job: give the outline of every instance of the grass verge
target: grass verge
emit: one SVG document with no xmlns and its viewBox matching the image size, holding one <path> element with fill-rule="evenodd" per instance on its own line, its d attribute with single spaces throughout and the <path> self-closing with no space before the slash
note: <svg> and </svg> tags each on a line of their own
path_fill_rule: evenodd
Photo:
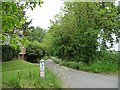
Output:
<svg viewBox="0 0 120 90">
<path fill-rule="evenodd" d="M 33 64 L 22 60 L 16 60 L 12 61 L 4 62 L 2 64 L 2 71 L 1 70 L 0 72 L 2 72 L 2 84 L 2 88 L 61 88 L 61 83 L 59 79 L 58 81 L 58 79 L 52 72 L 48 70 L 48 68 L 45 69 L 45 78 L 41 78 L 39 75 L 39 66 Z"/>
<path fill-rule="evenodd" d="M 101 61 L 97 61 L 91 64 L 86 64 L 81 62 L 69 61 L 64 61 L 60 59 L 53 57 L 50 58 L 54 61 L 54 62 L 63 66 L 64 66 L 75 69 L 80 70 L 91 72 L 97 73 L 110 74 L 114 74 L 118 72 L 118 64 L 115 62 Z"/>
</svg>

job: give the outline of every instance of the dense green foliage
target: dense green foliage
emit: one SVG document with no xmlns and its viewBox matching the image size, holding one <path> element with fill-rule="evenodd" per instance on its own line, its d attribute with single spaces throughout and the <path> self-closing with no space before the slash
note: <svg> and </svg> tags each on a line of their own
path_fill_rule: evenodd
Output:
<svg viewBox="0 0 120 90">
<path fill-rule="evenodd" d="M 26 46 L 27 43 L 28 45 L 28 40 L 24 39 L 27 37 L 23 37 L 27 35 L 28 31 L 29 25 L 31 22 L 32 21 L 27 22 L 27 18 L 29 18 L 25 16 L 26 10 L 30 8 L 33 10 L 36 6 L 37 5 L 41 6 L 42 3 L 44 3 L 40 0 L 38 1 L 40 2 L 16 2 L 18 1 L 14 2 L 2 2 L 2 32 L 0 32 L 0 38 L 1 36 L 0 43 L 0 44 L 6 42 L 8 38 L 9 39 L 11 40 L 9 40 L 11 45 L 12 44 L 16 45 L 16 43 L 22 44 L 20 45 L 22 46 Z M 10 37 L 9 38 L 7 37 L 6 36 L 6 35 Z M 21 38 L 18 37 L 22 36 L 21 37 Z"/>
<path fill-rule="evenodd" d="M 19 52 L 20 52 L 20 48 L 19 47 L 15 47 L 12 45 L 2 45 L 2 61 L 9 61 L 18 56 Z"/>
<path fill-rule="evenodd" d="M 32 42 L 30 43 L 32 44 L 29 44 L 26 50 L 26 60 L 32 62 L 36 62 L 40 60 L 42 57 L 43 59 L 43 57 L 45 54 L 44 49 L 38 41 L 34 41 Z"/>
<path fill-rule="evenodd" d="M 27 18 L 25 15 L 26 11 L 31 8 L 33 10 L 37 5 L 40 6 L 43 2 L 40 0 L 38 1 L 40 2 L 34 2 L 35 1 L 33 0 L 33 2 L 17 2 L 18 1 L 14 2 L 2 2 L 2 32 L 0 32 L 0 44 L 3 44 L 3 60 L 9 60 L 13 59 L 13 55 L 17 56 L 16 55 L 16 51 L 18 55 L 18 50 L 13 48 L 13 47 L 10 46 L 10 48 L 9 50 L 9 47 L 6 49 L 5 50 L 7 44 L 8 45 L 13 45 L 14 47 L 18 47 L 23 46 L 27 48 L 30 43 L 31 43 L 30 41 L 36 40 L 35 37 L 33 38 L 33 36 L 36 36 L 35 33 L 37 31 L 31 31 L 31 28 L 33 27 L 29 27 L 29 25 L 32 21 L 33 20 L 27 21 L 28 16 Z M 28 37 L 32 40 L 28 41 L 30 40 L 26 37 L 29 35 L 30 32 L 30 37 Z M 30 49 L 28 50 L 29 54 L 27 53 L 27 57 L 28 55 L 30 56 Z M 41 53 L 40 52 L 39 54 L 40 50 L 37 55 L 40 54 L 39 56 L 41 57 Z M 42 34 L 42 31 L 40 31 L 40 28 L 36 28 L 41 32 Z M 37 45 L 33 48 L 35 49 L 35 47 L 39 47 Z M 34 56 L 37 58 L 38 58 L 38 56 Z M 39 40 L 40 39 L 36 39 L 38 40 L 41 41 Z M 10 49 L 14 49 L 12 50 L 10 50 Z M 39 32 L 38 35 L 40 34 Z M 42 35 L 41 37 L 43 37 Z M 39 37 L 36 37 L 37 38 Z"/>
<path fill-rule="evenodd" d="M 37 4 L 41 5 L 42 3 L 42 1 L 38 2 L 27 2 L 23 3 L 17 2 L 2 2 L 2 17 L 3 15 L 2 20 L 2 33 L 9 33 L 13 34 L 15 29 L 20 28 L 21 28 L 23 24 L 24 24 L 26 20 L 25 13 L 26 9 L 30 8 L 33 9 L 35 8 Z"/>
<path fill-rule="evenodd" d="M 26 52 L 27 50 L 26 55 L 26 60 L 30 62 L 37 62 L 44 57 L 45 53 L 43 46 L 41 43 L 43 38 L 45 35 L 46 31 L 39 27 L 35 27 L 37 28 L 33 28 L 29 29 L 29 33 L 26 37 L 30 42 L 27 47 Z"/>
<path fill-rule="evenodd" d="M 15 61 L 11 61 L 2 63 L 2 71 L 0 69 L 0 72 L 2 72 L 2 84 L 2 88 L 59 88 L 61 87 L 61 83 L 58 79 L 53 73 L 48 70 L 48 68 L 45 69 L 45 77 L 44 79 L 40 77 L 39 72 L 39 66 L 33 64 L 22 60 L 13 60 Z"/>
<path fill-rule="evenodd" d="M 35 27 L 37 28 L 33 28 L 29 30 L 30 32 L 28 36 L 27 37 L 28 40 L 31 41 L 37 41 L 41 42 L 46 32 L 46 31 L 39 27 Z"/>
<path fill-rule="evenodd" d="M 42 44 L 43 44 L 46 50 L 46 54 L 49 55 L 51 55 L 63 59 L 61 60 L 73 61 L 77 61 L 77 62 L 81 61 L 85 63 L 90 63 L 98 59 L 101 59 L 102 55 L 103 52 L 110 47 L 107 46 L 108 41 L 111 45 L 112 46 L 114 42 L 114 40 L 112 36 L 113 34 L 119 37 L 118 33 L 119 27 L 118 22 L 120 21 L 116 19 L 118 16 L 118 11 L 116 6 L 111 2 L 101 2 L 103 3 L 90 2 L 84 3 L 86 2 L 66 2 L 64 8 L 63 8 L 61 13 L 55 16 L 55 20 L 50 22 L 52 23 L 52 24 L 43 40 Z"/>
<path fill-rule="evenodd" d="M 92 62 L 88 64 L 82 63 L 84 62 L 69 61 L 62 60 L 54 57 L 51 57 L 52 60 L 56 62 L 55 63 L 68 67 L 79 70 L 87 71 L 97 73 L 112 73 L 110 74 L 115 73 L 117 73 L 118 69 L 118 53 L 114 53 L 114 54 L 111 52 L 104 52 L 103 54 L 102 52 L 102 56 L 100 60 L 95 60 Z"/>
</svg>

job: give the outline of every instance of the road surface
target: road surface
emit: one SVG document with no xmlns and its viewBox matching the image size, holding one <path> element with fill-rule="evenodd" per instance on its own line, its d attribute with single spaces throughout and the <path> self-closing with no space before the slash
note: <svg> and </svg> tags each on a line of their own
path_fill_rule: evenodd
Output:
<svg viewBox="0 0 120 90">
<path fill-rule="evenodd" d="M 90 73 L 82 71 L 76 70 L 62 66 L 59 65 L 54 63 L 52 60 L 47 60 L 46 62 L 45 60 L 45 65 L 54 73 L 60 78 L 63 83 L 63 88 L 118 88 L 118 76 L 116 75 L 117 76 L 103 75 Z"/>
</svg>

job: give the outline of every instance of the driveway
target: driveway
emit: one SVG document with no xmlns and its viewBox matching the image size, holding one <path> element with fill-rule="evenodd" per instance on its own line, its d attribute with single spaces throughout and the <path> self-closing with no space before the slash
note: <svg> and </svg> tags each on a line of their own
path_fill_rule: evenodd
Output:
<svg viewBox="0 0 120 90">
<path fill-rule="evenodd" d="M 82 71 L 76 70 L 62 66 L 59 65 L 54 63 L 52 60 L 47 60 L 46 62 L 45 60 L 45 65 L 54 73 L 59 77 L 57 78 L 60 78 L 63 83 L 63 88 L 118 88 L 118 75 L 113 76 L 109 75 L 103 75 L 91 73 L 86 72 Z"/>
</svg>

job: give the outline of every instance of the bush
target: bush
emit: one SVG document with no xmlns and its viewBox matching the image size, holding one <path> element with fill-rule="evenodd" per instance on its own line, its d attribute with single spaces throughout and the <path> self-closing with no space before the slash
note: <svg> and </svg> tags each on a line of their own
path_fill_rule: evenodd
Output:
<svg viewBox="0 0 120 90">
<path fill-rule="evenodd" d="M 26 49 L 26 60 L 30 62 L 38 62 L 39 59 L 43 58 L 43 57 L 45 54 L 44 50 L 42 46 L 38 41 L 35 41 L 31 43 L 31 45 L 30 43 Z"/>
<path fill-rule="evenodd" d="M 118 58 L 117 57 L 118 53 L 108 52 L 110 51 L 105 51 L 101 53 L 102 59 L 103 60 L 105 60 L 106 62 L 106 60 L 110 62 L 118 62 Z"/>
<path fill-rule="evenodd" d="M 2 45 L 2 61 L 9 61 L 18 56 L 18 55 L 20 51 L 20 50 L 19 46 L 7 45 Z"/>
<path fill-rule="evenodd" d="M 93 63 L 90 67 L 90 70 L 97 73 L 102 72 L 106 72 L 107 73 L 112 72 L 116 72 L 118 69 L 118 64 L 116 62 L 112 63 L 114 62 L 110 62 L 106 60 L 107 61 L 97 61 Z"/>
<path fill-rule="evenodd" d="M 79 70 L 79 63 L 74 61 L 70 61 L 68 62 L 69 66 L 68 67 Z"/>
<path fill-rule="evenodd" d="M 58 58 L 54 57 L 49 58 L 51 59 L 57 64 L 61 64 L 62 60 Z"/>
<path fill-rule="evenodd" d="M 103 59 L 99 60 L 100 59 L 93 60 L 95 61 L 88 64 L 85 63 L 81 61 L 82 62 L 72 61 L 62 60 L 54 57 L 50 58 L 56 63 L 64 66 L 75 69 L 80 70 L 91 72 L 98 73 L 116 73 L 118 70 L 118 64 L 115 58 L 116 54 L 108 53 L 111 54 L 112 54 L 114 58 L 112 59 L 114 60 L 110 59 L 110 61 L 107 59 L 108 60 L 104 59 L 106 60 Z M 109 58 L 108 57 L 107 55 L 106 58 L 107 58 Z M 111 55 L 110 57 L 112 57 Z"/>
</svg>

